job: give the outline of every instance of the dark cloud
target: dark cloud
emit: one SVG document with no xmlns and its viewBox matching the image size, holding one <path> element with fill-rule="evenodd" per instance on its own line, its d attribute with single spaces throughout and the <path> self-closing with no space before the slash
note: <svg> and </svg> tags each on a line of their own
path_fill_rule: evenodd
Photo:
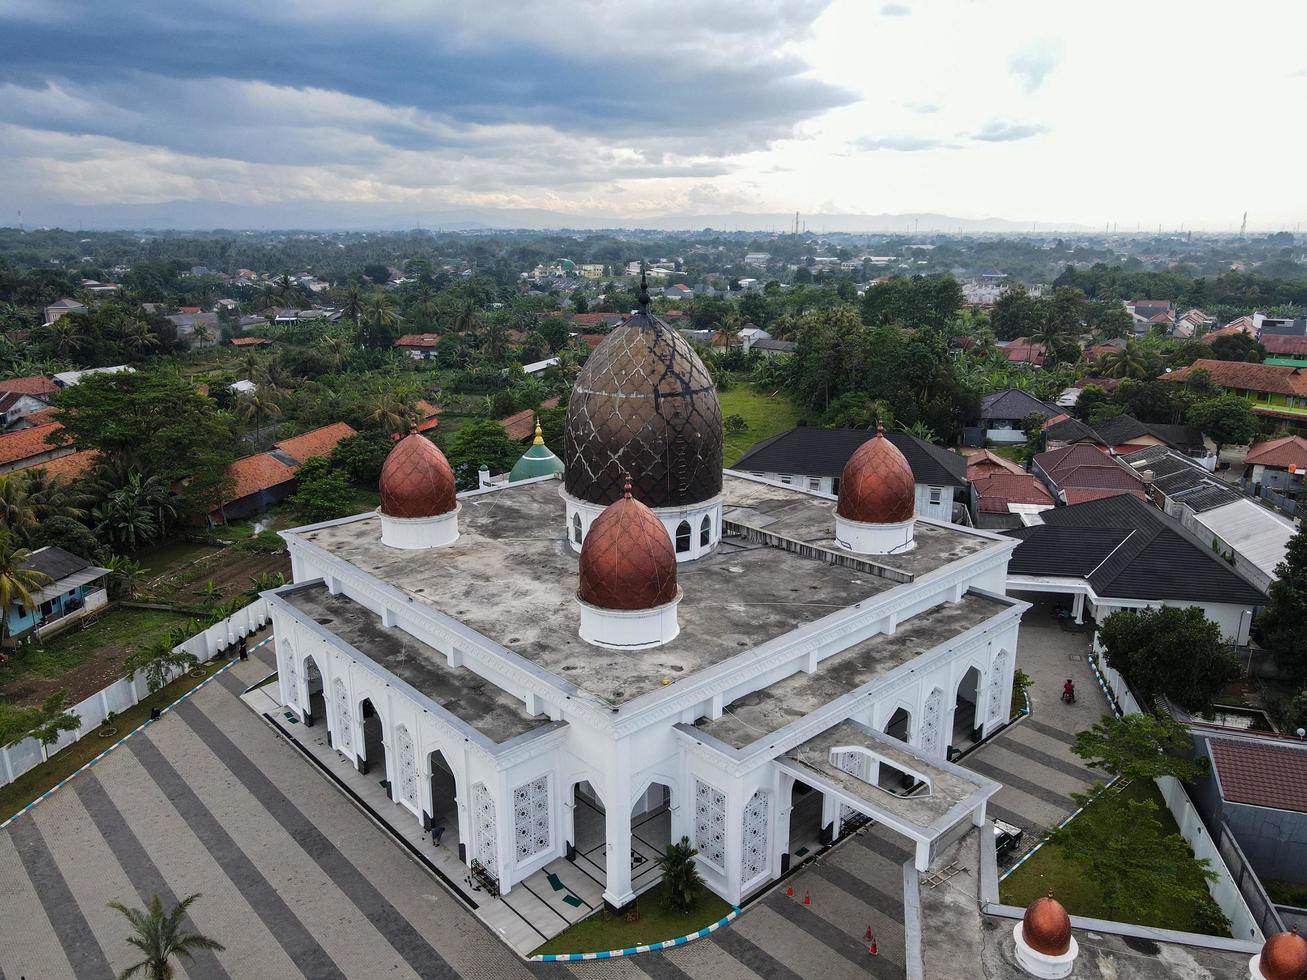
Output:
<svg viewBox="0 0 1307 980">
<path fill-rule="evenodd" d="M 988 142 L 1011 142 L 1023 140 L 1039 135 L 1047 131 L 1045 124 L 1033 123 L 1024 124 L 998 120 L 993 120 L 971 135 L 973 139 Z"/>
</svg>

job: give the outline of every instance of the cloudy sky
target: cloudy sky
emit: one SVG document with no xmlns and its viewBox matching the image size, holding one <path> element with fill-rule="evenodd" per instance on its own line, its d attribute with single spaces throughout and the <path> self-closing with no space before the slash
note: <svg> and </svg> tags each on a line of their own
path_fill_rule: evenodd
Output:
<svg viewBox="0 0 1307 980">
<path fill-rule="evenodd" d="M 649 216 L 735 212 L 878 213 L 925 212 L 1092 226 L 1234 229 L 1246 208 L 1251 228 L 1290 228 L 1307 219 L 1307 48 L 1307 5 L 1300 0 L 1095 0 L 670 0 L 648 5 L 604 0 L 393 0 L 367 5 L 354 0 L 0 0 L 0 224 L 62 206 L 206 202 L 280 210 L 311 205 L 421 212 L 463 208 L 540 208 L 576 215 Z"/>
</svg>

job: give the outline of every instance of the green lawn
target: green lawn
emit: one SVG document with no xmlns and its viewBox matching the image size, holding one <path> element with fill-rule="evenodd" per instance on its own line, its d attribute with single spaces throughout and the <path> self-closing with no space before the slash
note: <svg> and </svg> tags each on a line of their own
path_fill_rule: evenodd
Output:
<svg viewBox="0 0 1307 980">
<path fill-rule="evenodd" d="M 723 918 L 731 911 L 732 906 L 704 888 L 694 911 L 685 916 L 668 910 L 663 906 L 664 887 L 661 883 L 639 897 L 638 902 L 639 920 L 633 923 L 626 922 L 624 917 L 613 917 L 604 908 L 570 927 L 534 951 L 533 955 L 596 952 L 647 945 L 687 935 Z"/>
<path fill-rule="evenodd" d="M 98 622 L 83 629 L 73 626 L 66 632 L 40 645 L 36 642 L 13 654 L 9 660 L 0 665 L 0 688 L 31 675 L 46 678 L 56 678 L 77 667 L 89 658 L 106 650 L 112 650 L 118 659 L 130 649 L 150 642 L 186 620 L 184 616 L 162 611 L 127 609 L 115 609 L 100 618 Z"/>
<path fill-rule="evenodd" d="M 49 761 L 23 774 L 12 782 L 0 788 L 0 821 L 7 819 L 34 799 L 54 786 L 145 721 L 154 707 L 165 707 L 203 681 L 216 667 L 206 667 L 205 676 L 195 678 L 187 674 L 135 705 L 116 714 L 113 722 L 118 734 L 109 738 L 102 738 L 97 734 L 101 729 L 94 730 L 52 756 Z"/>
<path fill-rule="evenodd" d="M 747 422 L 747 429 L 741 432 L 725 431 L 724 436 L 724 465 L 730 467 L 756 442 L 796 427 L 807 414 L 782 393 L 759 393 L 752 385 L 741 381 L 719 395 L 723 419 L 737 414 Z"/>
<path fill-rule="evenodd" d="M 1063 857 L 1059 849 L 1051 845 L 1045 845 L 1015 872 L 1000 883 L 1000 898 L 1003 903 L 1023 907 L 1051 891 L 1071 914 L 1103 919 L 1116 918 L 1103 906 L 1098 888 L 1082 877 L 1078 865 Z M 1137 781 L 1093 805 L 1119 805 L 1128 800 L 1151 799 L 1158 808 L 1157 814 L 1163 833 L 1178 834 L 1179 830 L 1155 784 L 1150 781 Z M 1177 906 L 1168 909 L 1154 920 L 1136 924 L 1189 932 L 1195 931 L 1195 907 L 1191 905 Z"/>
</svg>

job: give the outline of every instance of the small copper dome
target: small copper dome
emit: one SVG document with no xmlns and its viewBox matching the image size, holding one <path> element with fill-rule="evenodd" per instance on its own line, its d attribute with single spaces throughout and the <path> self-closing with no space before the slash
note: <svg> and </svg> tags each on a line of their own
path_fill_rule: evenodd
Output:
<svg viewBox="0 0 1307 980">
<path fill-rule="evenodd" d="M 1266 940 L 1260 955 L 1259 967 L 1266 980 L 1303 980 L 1307 975 L 1307 940 L 1298 934 L 1295 927 L 1293 931 L 1274 934 Z"/>
<path fill-rule="evenodd" d="M 389 453 L 383 466 L 380 479 L 381 513 L 396 518 L 416 518 L 433 517 L 453 511 L 457 505 L 455 479 L 450 465 L 441 451 L 432 441 L 415 432 L 402 439 Z"/>
<path fill-rule="evenodd" d="M 1068 952 L 1071 942 L 1071 925 L 1068 912 L 1050 893 L 1045 897 L 1038 898 L 1027 907 L 1023 917 L 1022 938 L 1031 949 L 1048 956 L 1062 956 Z"/>
<path fill-rule="evenodd" d="M 860 446 L 846 464 L 841 478 L 837 509 L 838 515 L 848 520 L 865 523 L 884 524 L 900 523 L 912 519 L 915 513 L 915 481 L 910 465 L 902 452 L 885 437 L 882 426 L 878 423 L 876 436 Z"/>
<path fill-rule="evenodd" d="M 654 608 L 675 600 L 677 593 L 677 561 L 671 539 L 665 527 L 647 506 L 632 498 L 628 481 L 623 497 L 607 507 L 594 521 L 584 539 L 580 555 L 578 598 L 590 605 L 612 610 L 638 610 Z"/>
</svg>

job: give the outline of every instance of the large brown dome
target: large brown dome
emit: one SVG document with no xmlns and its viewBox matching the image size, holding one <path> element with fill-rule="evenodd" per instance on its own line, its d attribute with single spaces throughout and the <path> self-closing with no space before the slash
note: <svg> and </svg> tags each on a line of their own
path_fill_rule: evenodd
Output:
<svg viewBox="0 0 1307 980">
<path fill-rule="evenodd" d="M 457 505 L 455 478 L 449 463 L 438 447 L 427 438 L 417 433 L 411 433 L 394 446 L 384 462 L 379 485 L 382 515 L 398 518 L 416 518 L 433 517 L 453 511 Z"/>
<path fill-rule="evenodd" d="M 911 520 L 915 513 L 915 480 L 909 463 L 903 453 L 884 436 L 882 426 L 878 423 L 876 435 L 857 449 L 844 467 L 838 495 L 837 514 L 845 519 L 864 523 L 891 524 Z"/>
<path fill-rule="evenodd" d="M 1068 952 L 1071 942 L 1071 922 L 1065 909 L 1051 894 L 1038 898 L 1027 907 L 1023 917 L 1022 938 L 1031 949 L 1048 956 L 1062 956 Z"/>
<path fill-rule="evenodd" d="M 706 501 L 722 492 L 722 413 L 712 378 L 686 339 L 660 319 L 647 313 L 647 293 L 640 312 L 623 322 L 594 350 L 578 377 L 570 397 L 564 440 L 565 490 L 576 498 L 604 505 L 621 499 L 625 475 L 630 474 L 638 498 L 651 507 L 681 506 Z"/>
<path fill-rule="evenodd" d="M 1275 934 L 1266 940 L 1260 955 L 1259 965 L 1262 975 L 1268 980 L 1303 980 L 1307 975 L 1307 940 L 1294 931 Z"/>
<path fill-rule="evenodd" d="M 580 554 L 578 596 L 585 603 L 609 610 L 632 610 L 651 609 L 672 601 L 677 596 L 677 561 L 671 539 L 665 527 L 647 506 L 631 497 L 628 483 L 625 495 L 605 509 L 594 521 L 585 537 Z"/>
</svg>

